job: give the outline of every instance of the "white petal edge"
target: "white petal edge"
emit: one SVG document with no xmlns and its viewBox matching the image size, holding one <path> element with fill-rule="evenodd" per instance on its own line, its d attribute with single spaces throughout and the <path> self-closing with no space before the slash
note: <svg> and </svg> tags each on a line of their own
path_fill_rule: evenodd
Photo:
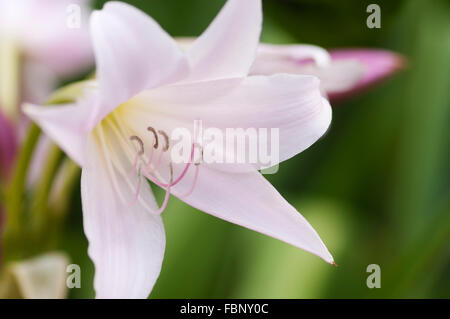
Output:
<svg viewBox="0 0 450 319">
<path fill-rule="evenodd" d="M 40 126 L 43 131 L 65 152 L 79 165 L 83 167 L 85 156 L 85 147 L 88 134 L 88 129 L 86 125 L 89 114 L 88 109 L 81 104 L 70 104 L 60 105 L 42 106 L 25 103 L 22 107 L 24 113 Z"/>
<path fill-rule="evenodd" d="M 203 80 L 246 76 L 247 75 L 254 60 L 262 26 L 262 9 L 261 0 L 228 0 L 220 12 L 208 28 L 193 44 L 186 53 L 192 70 L 189 79 L 192 80 Z"/>
<path fill-rule="evenodd" d="M 318 46 L 305 44 L 303 45 L 277 45 L 261 43 L 258 47 L 257 55 L 257 59 L 268 59 L 268 58 L 289 60 L 292 62 L 296 62 L 298 63 L 306 59 L 312 59 L 319 66 L 323 67 L 329 64 L 331 60 L 329 53 L 325 49 Z"/>
<path fill-rule="evenodd" d="M 306 65 L 297 69 L 298 73 L 316 76 L 321 80 L 321 87 L 326 94 L 330 94 L 343 92 L 353 89 L 361 80 L 365 71 L 364 65 L 355 60 L 332 60 L 329 65 L 322 67 L 314 65 Z"/>
</svg>

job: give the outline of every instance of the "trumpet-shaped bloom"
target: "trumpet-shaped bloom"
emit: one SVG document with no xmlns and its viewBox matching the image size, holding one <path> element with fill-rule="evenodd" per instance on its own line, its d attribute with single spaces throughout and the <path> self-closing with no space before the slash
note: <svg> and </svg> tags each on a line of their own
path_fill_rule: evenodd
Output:
<svg viewBox="0 0 450 319">
<path fill-rule="evenodd" d="M 327 129 L 331 120 L 331 106 L 321 95 L 319 80 L 312 76 L 294 75 L 248 76 L 257 49 L 262 22 L 261 0 L 229 0 L 213 22 L 186 52 L 152 19 L 132 6 L 118 2 L 108 2 L 103 9 L 92 14 L 90 24 L 97 69 L 97 80 L 86 83 L 83 96 L 73 104 L 44 107 L 28 104 L 23 108 L 82 168 L 81 185 L 85 232 L 89 241 L 89 254 L 96 266 L 95 285 L 97 297 L 147 297 L 159 275 L 165 247 L 165 232 L 160 214 L 164 210 L 169 194 L 173 194 L 194 207 L 215 216 L 276 238 L 315 254 L 332 264 L 333 258 L 311 225 L 252 166 L 243 170 L 236 164 L 225 165 L 202 163 L 173 163 L 169 154 L 172 146 L 168 137 L 177 127 L 192 131 L 192 123 L 200 118 L 206 126 L 224 130 L 228 128 L 279 128 L 280 146 L 280 161 L 290 158 L 313 144 Z M 159 208 L 146 180 L 151 181 L 165 189 L 167 195 Z"/>
</svg>

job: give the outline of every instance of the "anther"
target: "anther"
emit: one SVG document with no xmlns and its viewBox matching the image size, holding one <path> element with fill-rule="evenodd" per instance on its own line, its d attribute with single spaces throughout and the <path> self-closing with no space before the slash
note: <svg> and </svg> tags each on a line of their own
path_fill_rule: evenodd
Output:
<svg viewBox="0 0 450 319">
<path fill-rule="evenodd" d="M 154 148 L 157 149 L 158 147 L 158 136 L 156 130 L 152 127 L 149 126 L 147 129 L 149 131 L 153 133 L 155 139 Z"/>
<path fill-rule="evenodd" d="M 139 150 L 138 155 L 140 155 L 140 156 L 144 154 L 144 144 L 142 140 L 137 136 L 134 135 L 130 137 L 130 140 L 133 141 L 137 141 L 139 145 Z"/>
<path fill-rule="evenodd" d="M 167 151 L 169 148 L 169 138 L 168 136 L 164 131 L 160 130 L 157 132 L 163 136 L 165 140 L 165 144 L 162 150 L 163 150 L 163 152 Z"/>
</svg>

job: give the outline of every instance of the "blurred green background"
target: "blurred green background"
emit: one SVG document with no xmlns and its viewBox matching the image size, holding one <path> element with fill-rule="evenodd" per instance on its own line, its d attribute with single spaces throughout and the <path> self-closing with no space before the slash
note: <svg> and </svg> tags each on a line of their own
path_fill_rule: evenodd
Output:
<svg viewBox="0 0 450 319">
<path fill-rule="evenodd" d="M 363 298 L 450 297 L 450 173 L 449 169 L 450 5 L 449 1 L 377 1 L 381 8 L 381 29 L 367 29 L 366 24 L 366 6 L 374 1 L 293 0 L 268 0 L 264 2 L 264 25 L 262 40 L 271 43 L 311 43 L 327 48 L 350 47 L 384 48 L 404 54 L 409 60 L 409 68 L 370 92 L 335 106 L 332 125 L 327 135 L 305 152 L 281 164 L 278 174 L 266 176 L 287 200 L 291 203 L 308 219 L 324 240 L 339 266 L 335 268 L 312 255 L 271 238 L 212 217 L 196 210 L 172 197 L 164 214 L 167 236 L 167 249 L 161 275 L 151 294 L 152 298 Z M 128 2 L 150 14 L 173 36 L 198 36 L 224 4 L 224 0 L 148 0 Z M 87 242 L 83 234 L 79 187 L 74 190 L 71 212 L 59 247 L 70 254 L 71 262 L 79 264 L 82 270 L 82 288 L 70 290 L 70 298 L 92 297 L 93 266 L 87 255 Z M 381 268 L 381 289 L 369 289 L 366 285 L 366 266 L 377 263 Z M 101 8 L 103 1 L 96 1 L 96 7 Z"/>
</svg>

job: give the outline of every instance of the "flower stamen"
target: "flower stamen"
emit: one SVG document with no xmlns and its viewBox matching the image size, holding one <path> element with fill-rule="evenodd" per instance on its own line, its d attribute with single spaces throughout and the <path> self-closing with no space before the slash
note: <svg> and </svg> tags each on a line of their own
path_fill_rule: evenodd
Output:
<svg viewBox="0 0 450 319">
<path fill-rule="evenodd" d="M 140 156 L 144 155 L 144 144 L 142 140 L 137 136 L 134 135 L 130 137 L 131 142 L 132 141 L 137 141 L 139 145 L 139 149 L 138 152 L 135 157 L 132 169 L 131 176 L 134 176 L 136 169 L 138 165 L 138 161 Z"/>
<path fill-rule="evenodd" d="M 147 130 L 153 133 L 155 139 L 154 148 L 157 149 L 158 147 L 158 136 L 156 130 L 152 127 L 149 126 L 148 128 L 147 126 Z"/>
<path fill-rule="evenodd" d="M 173 168 L 172 163 L 169 163 L 170 179 L 168 184 L 166 188 L 165 189 L 165 196 L 162 204 L 160 208 L 156 211 L 151 211 L 152 213 L 160 215 L 158 214 L 160 214 L 166 209 L 170 195 L 170 191 L 173 179 Z"/>
<path fill-rule="evenodd" d="M 138 197 L 141 185 L 141 181 L 140 180 L 141 174 L 156 185 L 165 189 L 165 196 L 162 204 L 158 211 L 151 213 L 159 214 L 163 212 L 167 205 L 171 192 L 171 188 L 179 183 L 186 175 L 191 165 L 194 164 L 195 168 L 194 179 L 192 184 L 187 192 L 177 197 L 182 198 L 188 196 L 193 192 L 198 178 L 199 170 L 199 166 L 203 160 L 203 149 L 201 145 L 197 143 L 193 143 L 191 149 L 190 160 L 185 166 L 179 177 L 174 181 L 173 178 L 173 166 L 172 162 L 169 162 L 170 178 L 168 183 L 164 183 L 155 175 L 160 165 L 163 154 L 168 151 L 170 147 L 169 138 L 166 132 L 162 130 L 156 131 L 153 127 L 149 127 L 146 129 L 154 134 L 155 142 L 149 156 L 147 164 L 139 167 L 138 172 L 139 180 L 137 186 L 135 197 L 133 203 L 135 202 Z M 139 150 L 137 155 L 136 155 L 133 167 L 133 175 L 138 167 L 138 159 L 145 153 L 142 140 L 136 136 L 131 136 L 130 140 L 139 142 Z M 157 149 L 159 145 L 158 134 L 164 138 L 165 143 L 160 152 L 156 165 L 153 165 L 153 155 L 154 149 Z M 200 149 L 200 159 L 194 162 L 195 148 Z"/>
<path fill-rule="evenodd" d="M 159 129 L 158 133 L 163 136 L 165 140 L 165 144 L 162 150 L 164 152 L 166 152 L 169 148 L 169 138 L 168 136 L 164 131 L 160 130 Z"/>
<path fill-rule="evenodd" d="M 189 196 L 192 193 L 194 189 L 198 178 L 199 168 L 198 164 L 196 162 L 195 167 L 195 171 L 194 180 L 189 190 L 184 194 L 182 194 L 177 197 L 182 198 Z"/>
<path fill-rule="evenodd" d="M 131 206 L 133 206 L 137 200 L 139 196 L 141 185 L 141 177 L 140 179 L 141 175 L 140 169 L 139 167 L 138 174 L 138 178 L 135 194 L 133 199 L 131 203 Z"/>
</svg>

